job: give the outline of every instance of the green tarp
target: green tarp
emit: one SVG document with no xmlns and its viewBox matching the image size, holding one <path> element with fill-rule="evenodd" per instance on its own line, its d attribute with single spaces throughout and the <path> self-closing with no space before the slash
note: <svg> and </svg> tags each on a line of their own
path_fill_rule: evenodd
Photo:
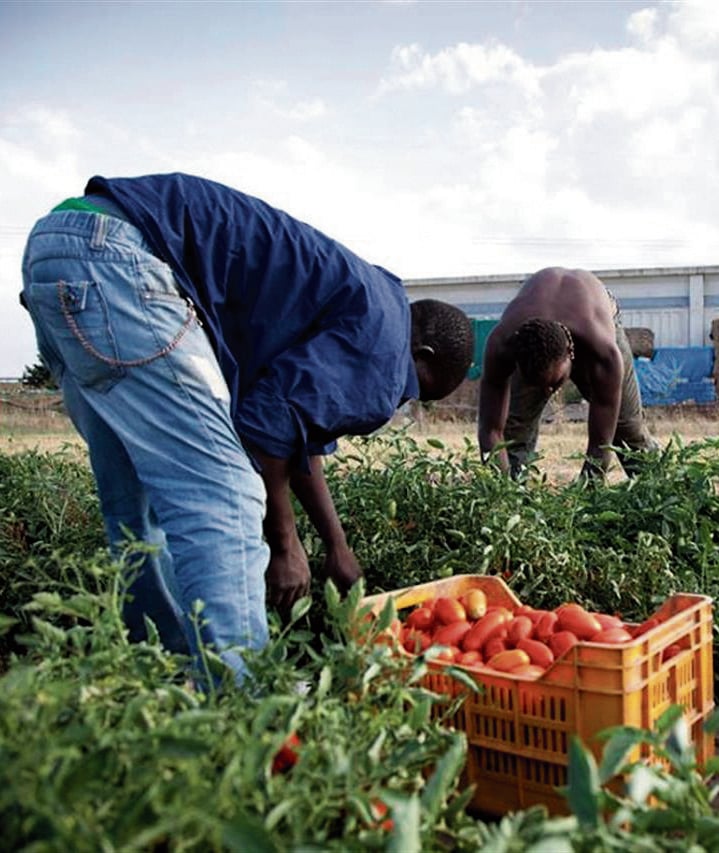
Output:
<svg viewBox="0 0 719 853">
<path fill-rule="evenodd" d="M 483 357 L 488 336 L 498 321 L 489 319 L 472 319 L 475 340 L 473 361 L 466 377 L 471 380 L 477 379 L 481 376 Z"/>
</svg>

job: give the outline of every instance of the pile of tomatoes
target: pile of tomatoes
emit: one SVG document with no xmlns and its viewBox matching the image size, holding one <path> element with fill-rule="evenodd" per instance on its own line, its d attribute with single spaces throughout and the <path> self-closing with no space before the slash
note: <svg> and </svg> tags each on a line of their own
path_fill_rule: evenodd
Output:
<svg viewBox="0 0 719 853">
<path fill-rule="evenodd" d="M 580 641 L 617 645 L 629 642 L 658 625 L 660 621 L 656 616 L 637 626 L 625 623 L 617 616 L 592 612 L 575 603 L 567 603 L 553 610 L 544 610 L 522 605 L 512 608 L 500 605 L 489 605 L 485 594 L 480 588 L 473 588 L 458 597 L 440 596 L 417 605 L 408 613 L 403 621 L 397 620 L 393 632 L 402 648 L 410 654 L 420 654 L 434 646 L 439 647 L 432 659 L 473 669 L 488 669 L 531 678 L 540 677 L 554 662 Z M 664 660 L 676 654 L 681 649 L 670 646 L 664 652 Z"/>
</svg>

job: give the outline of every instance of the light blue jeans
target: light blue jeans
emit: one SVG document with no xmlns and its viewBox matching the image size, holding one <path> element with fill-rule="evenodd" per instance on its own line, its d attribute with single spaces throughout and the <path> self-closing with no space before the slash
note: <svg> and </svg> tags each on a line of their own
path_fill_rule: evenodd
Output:
<svg viewBox="0 0 719 853">
<path fill-rule="evenodd" d="M 231 422 L 228 390 L 207 337 L 188 302 L 181 296 L 170 268 L 151 253 L 139 230 L 120 219 L 93 213 L 67 211 L 50 214 L 37 223 L 28 240 L 23 263 L 24 298 L 35 325 L 39 350 L 62 390 L 67 411 L 88 446 L 108 537 L 115 550 L 129 536 L 155 546 L 136 559 L 124 615 L 131 640 L 143 639 L 145 614 L 154 622 L 167 649 L 199 655 L 190 615 L 196 601 L 203 601 L 201 639 L 221 655 L 240 681 L 245 671 L 241 650 L 263 648 L 268 638 L 264 578 L 270 554 L 261 532 L 265 508 L 265 487 L 242 446 Z"/>
</svg>

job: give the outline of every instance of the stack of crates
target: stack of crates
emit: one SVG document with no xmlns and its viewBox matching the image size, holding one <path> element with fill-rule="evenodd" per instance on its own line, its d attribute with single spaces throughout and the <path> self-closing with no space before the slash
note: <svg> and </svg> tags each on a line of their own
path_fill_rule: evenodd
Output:
<svg viewBox="0 0 719 853">
<path fill-rule="evenodd" d="M 702 595 L 678 594 L 669 597 L 656 614 L 661 624 L 632 640 L 619 645 L 581 642 L 552 664 L 540 678 L 530 679 L 485 669 L 467 669 L 481 687 L 480 693 L 470 693 L 450 723 L 465 732 L 469 747 L 464 781 L 476 785 L 473 806 L 484 813 L 499 815 L 544 803 L 551 814 L 565 814 L 568 810 L 565 798 L 557 789 L 568 782 L 568 751 L 572 735 L 578 735 L 599 761 L 603 744 L 594 737 L 600 730 L 617 725 L 650 728 L 672 704 L 683 705 L 700 767 L 714 754 L 714 738 L 703 730 L 703 724 L 714 707 L 712 639 L 713 622 L 711 598 Z M 522 604 L 501 579 L 493 576 L 463 575 L 367 597 L 364 601 L 378 614 L 391 596 L 399 612 L 440 596 L 459 597 L 475 586 L 485 591 L 489 605 L 500 605 L 513 610 Z M 436 693 L 452 696 L 467 690 L 461 683 L 447 675 L 442 663 L 432 662 L 424 683 Z M 663 661 L 663 652 L 675 643 L 682 651 Z"/>
</svg>

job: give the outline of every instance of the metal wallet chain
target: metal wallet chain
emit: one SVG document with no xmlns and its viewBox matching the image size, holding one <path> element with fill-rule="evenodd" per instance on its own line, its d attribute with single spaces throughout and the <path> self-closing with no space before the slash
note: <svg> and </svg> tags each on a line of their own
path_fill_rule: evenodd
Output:
<svg viewBox="0 0 719 853">
<path fill-rule="evenodd" d="M 66 283 L 59 280 L 57 286 L 61 310 L 68 326 L 85 350 L 94 357 L 109 365 L 117 367 L 135 367 L 144 365 L 165 356 L 175 349 L 197 316 L 194 306 L 190 300 L 186 299 L 188 307 L 188 313 L 186 318 L 175 337 L 163 348 L 150 356 L 132 360 L 124 360 L 112 358 L 101 353 L 89 342 L 80 329 L 68 306 L 67 301 Z"/>
</svg>

